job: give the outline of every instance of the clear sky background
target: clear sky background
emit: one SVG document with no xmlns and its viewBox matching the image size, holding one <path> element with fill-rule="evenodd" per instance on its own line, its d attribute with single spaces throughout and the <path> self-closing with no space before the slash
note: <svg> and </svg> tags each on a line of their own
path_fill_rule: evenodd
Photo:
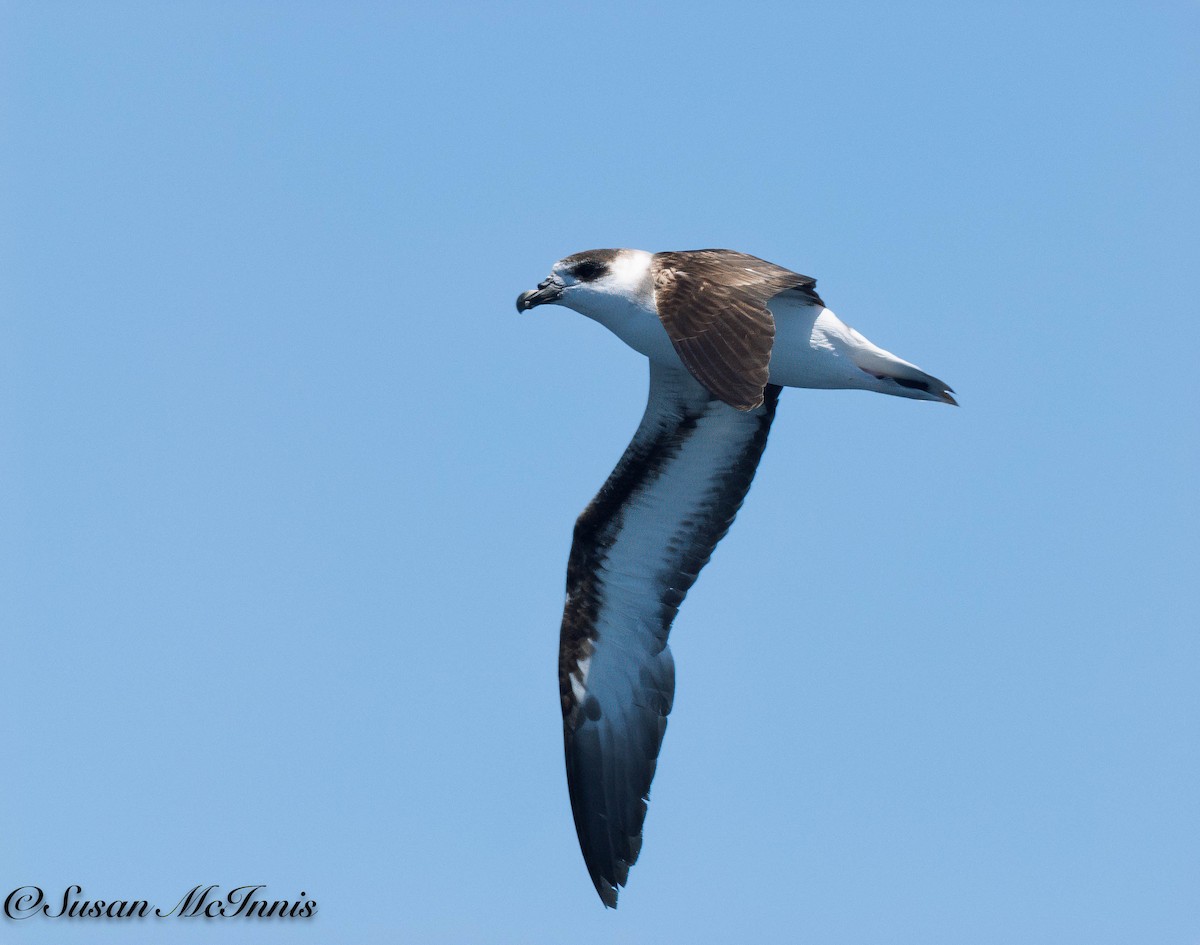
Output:
<svg viewBox="0 0 1200 945">
<path fill-rule="evenodd" d="M 1197 331 L 1200 9 L 1194 4 L 348 4 L 7 2 L 0 9 L 0 618 L 3 622 L 0 895 L 22 884 L 172 905 L 193 885 L 266 883 L 271 897 L 317 899 L 311 922 L 2 920 L 0 938 L 11 942 L 714 943 L 741 940 L 932 945 L 1190 943 L 1200 941 L 1200 694 Z M 564 780 L 555 664 L 571 525 L 622 451 L 645 405 L 646 362 L 598 326 L 562 308 L 517 315 L 512 302 L 566 253 L 599 246 L 739 248 L 817 277 L 829 306 L 872 339 L 953 384 L 962 410 L 855 392 L 787 391 L 748 504 L 681 611 L 672 637 L 679 687 L 647 818 L 645 847 L 615 914 L 600 907 L 577 849 Z"/>
</svg>

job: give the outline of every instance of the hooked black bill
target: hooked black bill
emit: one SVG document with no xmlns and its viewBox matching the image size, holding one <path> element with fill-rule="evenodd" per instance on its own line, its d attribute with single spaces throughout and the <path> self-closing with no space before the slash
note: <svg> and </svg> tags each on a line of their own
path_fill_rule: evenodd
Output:
<svg viewBox="0 0 1200 945">
<path fill-rule="evenodd" d="M 519 312 L 530 310 L 538 305 L 553 302 L 561 296 L 564 287 L 549 278 L 539 283 L 537 289 L 524 292 L 519 295 L 516 301 L 516 307 Z"/>
</svg>

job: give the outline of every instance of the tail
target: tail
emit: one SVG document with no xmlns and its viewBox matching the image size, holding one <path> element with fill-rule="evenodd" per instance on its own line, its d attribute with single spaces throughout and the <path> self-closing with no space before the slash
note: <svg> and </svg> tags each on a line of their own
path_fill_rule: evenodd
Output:
<svg viewBox="0 0 1200 945">
<path fill-rule="evenodd" d="M 876 379 L 880 385 L 874 388 L 880 392 L 915 399 L 936 401 L 958 406 L 953 390 L 943 381 L 921 370 L 914 365 L 868 342 L 863 346 L 852 351 L 852 357 L 858 368 Z"/>
</svg>

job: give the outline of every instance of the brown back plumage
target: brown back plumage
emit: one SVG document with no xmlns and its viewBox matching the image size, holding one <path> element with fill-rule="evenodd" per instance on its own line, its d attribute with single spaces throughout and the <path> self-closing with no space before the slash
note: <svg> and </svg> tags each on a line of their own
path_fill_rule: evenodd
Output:
<svg viewBox="0 0 1200 945">
<path fill-rule="evenodd" d="M 748 410 L 762 405 L 776 325 L 766 302 L 783 291 L 796 290 L 813 304 L 823 304 L 815 291 L 815 280 L 750 255 L 721 249 L 655 253 L 652 264 L 657 311 L 676 351 L 687 369 L 719 399 L 740 410 Z"/>
</svg>

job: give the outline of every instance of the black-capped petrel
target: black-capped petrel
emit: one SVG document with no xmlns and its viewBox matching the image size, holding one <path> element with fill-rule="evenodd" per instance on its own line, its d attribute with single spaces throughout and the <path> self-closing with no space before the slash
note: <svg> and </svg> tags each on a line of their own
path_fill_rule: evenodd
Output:
<svg viewBox="0 0 1200 945">
<path fill-rule="evenodd" d="M 720 249 L 653 253 L 625 248 L 580 252 L 560 260 L 538 287 L 517 297 L 520 312 L 548 303 L 566 306 L 601 323 L 650 361 L 649 399 L 642 421 L 615 469 L 577 521 L 569 557 L 558 666 L 568 786 L 576 829 L 587 869 L 603 903 L 612 908 L 640 851 L 648 796 L 674 692 L 674 666 L 667 638 L 677 610 L 744 500 L 765 447 L 781 387 L 860 389 L 919 400 L 956 404 L 947 384 L 875 345 L 828 310 L 815 290 L 815 280 L 746 254 Z"/>
</svg>

